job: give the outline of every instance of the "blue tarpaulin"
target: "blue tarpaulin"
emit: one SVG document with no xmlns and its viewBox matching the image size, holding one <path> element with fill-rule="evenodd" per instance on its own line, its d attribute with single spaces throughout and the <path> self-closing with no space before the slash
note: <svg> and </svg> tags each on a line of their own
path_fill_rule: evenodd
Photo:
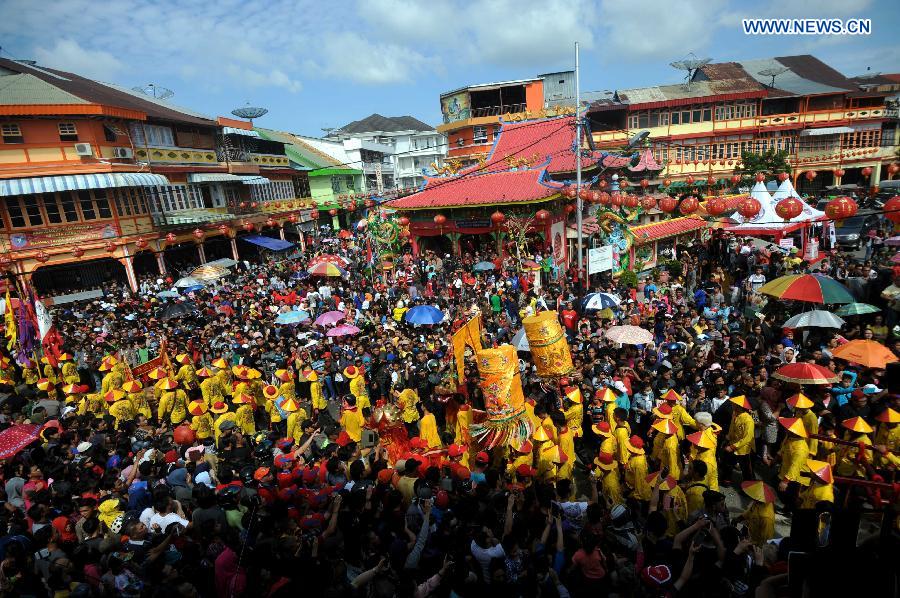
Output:
<svg viewBox="0 0 900 598">
<path fill-rule="evenodd" d="M 287 241 L 259 235 L 252 235 L 248 236 L 243 236 L 239 238 L 250 243 L 275 251 L 280 251 L 294 247 L 294 243 Z"/>
</svg>

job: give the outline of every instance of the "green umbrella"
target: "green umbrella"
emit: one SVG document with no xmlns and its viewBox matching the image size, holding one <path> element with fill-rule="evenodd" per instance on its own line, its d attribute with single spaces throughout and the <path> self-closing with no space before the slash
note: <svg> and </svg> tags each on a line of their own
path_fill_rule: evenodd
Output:
<svg viewBox="0 0 900 598">
<path fill-rule="evenodd" d="M 880 308 L 866 303 L 853 303 L 842 306 L 834 312 L 836 315 L 845 316 L 853 316 L 874 313 L 878 313 L 882 311 Z"/>
</svg>

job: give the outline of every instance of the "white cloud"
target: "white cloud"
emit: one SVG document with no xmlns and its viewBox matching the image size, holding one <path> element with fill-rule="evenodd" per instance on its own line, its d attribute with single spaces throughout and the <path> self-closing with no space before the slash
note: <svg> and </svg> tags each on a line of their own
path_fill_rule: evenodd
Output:
<svg viewBox="0 0 900 598">
<path fill-rule="evenodd" d="M 315 62 L 314 68 L 322 75 L 332 78 L 343 78 L 367 84 L 387 84 L 411 81 L 414 75 L 424 72 L 433 72 L 441 70 L 439 61 L 397 44 L 370 42 L 354 32 L 333 33 L 325 38 L 321 47 L 321 59 Z"/>
<path fill-rule="evenodd" d="M 123 63 L 109 52 L 101 50 L 92 50 L 84 48 L 75 40 L 65 38 L 56 40 L 52 47 L 39 46 L 35 48 L 34 58 L 41 64 L 54 68 L 79 74 L 90 78 L 111 80 L 117 77 L 124 69 Z"/>
</svg>

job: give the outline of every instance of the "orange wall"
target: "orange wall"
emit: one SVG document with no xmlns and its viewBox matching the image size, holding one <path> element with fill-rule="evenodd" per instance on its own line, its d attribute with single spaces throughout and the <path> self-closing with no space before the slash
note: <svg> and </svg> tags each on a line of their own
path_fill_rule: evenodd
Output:
<svg viewBox="0 0 900 598">
<path fill-rule="evenodd" d="M 544 102 L 543 91 L 543 81 L 537 81 L 525 85 L 527 109 L 531 111 L 542 110 Z"/>
<path fill-rule="evenodd" d="M 488 131 L 487 139 L 487 143 L 483 144 L 473 145 L 474 126 L 463 127 L 448 134 L 448 156 L 463 156 L 475 153 L 482 153 L 488 151 L 492 146 L 494 140 L 493 133 L 494 124 L 485 125 Z M 456 141 L 461 137 L 463 140 L 463 145 L 461 148 Z"/>
</svg>

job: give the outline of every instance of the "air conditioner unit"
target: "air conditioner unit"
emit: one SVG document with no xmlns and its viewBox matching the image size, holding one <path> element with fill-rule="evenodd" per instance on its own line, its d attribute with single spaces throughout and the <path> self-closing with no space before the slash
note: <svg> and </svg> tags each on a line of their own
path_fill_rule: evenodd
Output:
<svg viewBox="0 0 900 598">
<path fill-rule="evenodd" d="M 91 144 L 87 143 L 76 143 L 74 146 L 76 154 L 80 156 L 93 156 L 93 150 Z"/>
<path fill-rule="evenodd" d="M 113 147 L 113 157 L 118 158 L 122 158 L 129 159 L 133 158 L 133 152 L 131 148 L 127 147 Z"/>
</svg>

